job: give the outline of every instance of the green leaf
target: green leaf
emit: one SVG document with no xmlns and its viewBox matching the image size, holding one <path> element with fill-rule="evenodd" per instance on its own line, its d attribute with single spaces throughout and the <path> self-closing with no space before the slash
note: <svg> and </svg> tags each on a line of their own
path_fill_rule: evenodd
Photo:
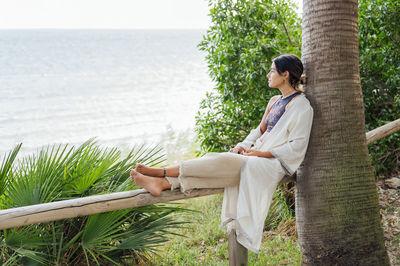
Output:
<svg viewBox="0 0 400 266">
<path fill-rule="evenodd" d="M 21 149 L 22 143 L 16 146 L 9 154 L 4 157 L 0 168 L 0 196 L 3 195 L 4 191 L 9 179 L 10 179 L 8 175 L 12 168 L 13 163 L 20 149 Z"/>
</svg>

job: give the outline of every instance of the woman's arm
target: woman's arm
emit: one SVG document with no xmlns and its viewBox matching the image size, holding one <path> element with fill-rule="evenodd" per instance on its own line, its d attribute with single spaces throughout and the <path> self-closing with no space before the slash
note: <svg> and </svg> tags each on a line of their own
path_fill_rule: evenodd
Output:
<svg viewBox="0 0 400 266">
<path fill-rule="evenodd" d="M 242 154 L 246 156 L 254 156 L 268 158 L 274 158 L 273 154 L 271 152 L 267 151 L 264 152 L 256 150 L 251 150 L 251 149 L 246 151 Z"/>
</svg>

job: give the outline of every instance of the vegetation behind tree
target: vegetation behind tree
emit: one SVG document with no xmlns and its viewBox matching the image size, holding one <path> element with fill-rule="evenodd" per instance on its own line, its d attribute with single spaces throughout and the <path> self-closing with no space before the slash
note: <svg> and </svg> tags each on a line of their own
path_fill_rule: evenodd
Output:
<svg viewBox="0 0 400 266">
<path fill-rule="evenodd" d="M 203 152 L 212 151 L 227 151 L 237 143 L 243 140 L 250 130 L 258 125 L 264 113 L 268 101 L 271 96 L 279 94 L 278 90 L 269 88 L 266 76 L 274 57 L 283 53 L 301 54 L 301 23 L 294 4 L 289 1 L 274 0 L 270 1 L 242 0 L 210 0 L 210 15 L 213 23 L 198 47 L 207 52 L 206 59 L 208 63 L 210 75 L 216 85 L 213 92 L 208 94 L 202 101 L 196 120 L 196 129 Z M 400 27 L 397 20 L 400 15 L 399 1 L 394 0 L 384 1 L 360 0 L 359 6 L 360 68 L 366 119 L 366 131 L 371 130 L 400 117 L 400 54 Z M 400 160 L 400 134 L 396 133 L 369 146 L 370 155 L 377 175 L 391 175 L 399 172 Z"/>
<path fill-rule="evenodd" d="M 368 131 L 400 118 L 400 26 L 399 22 L 400 14 L 400 2 L 396 0 L 359 0 L 359 34 L 360 68 L 361 82 L 363 91 L 366 122 L 366 130 Z M 370 155 L 377 175 L 391 175 L 400 173 L 400 133 L 396 133 L 392 135 L 374 143 L 369 146 Z"/>
<path fill-rule="evenodd" d="M 211 7 L 210 14 L 212 21 L 212 25 L 198 47 L 207 52 L 206 59 L 208 63 L 210 76 L 216 83 L 215 91 L 208 94 L 201 104 L 199 112 L 196 118 L 196 124 L 201 146 L 204 151 L 226 151 L 241 140 L 253 128 L 257 126 L 264 113 L 267 104 L 270 97 L 280 92 L 275 89 L 269 89 L 266 75 L 269 71 L 272 58 L 282 53 L 292 53 L 300 55 L 301 39 L 300 20 L 296 14 L 293 4 L 285 1 L 210 0 Z"/>
</svg>

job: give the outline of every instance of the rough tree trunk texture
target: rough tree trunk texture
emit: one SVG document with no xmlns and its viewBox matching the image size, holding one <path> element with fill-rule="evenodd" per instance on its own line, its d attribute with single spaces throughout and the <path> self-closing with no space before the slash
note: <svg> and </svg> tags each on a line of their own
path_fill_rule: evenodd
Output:
<svg viewBox="0 0 400 266">
<path fill-rule="evenodd" d="M 296 215 L 299 239 L 303 254 L 302 265 L 390 265 L 384 245 L 383 232 L 380 220 L 378 199 L 373 172 L 369 159 L 366 141 L 363 102 L 359 72 L 358 31 L 358 0 L 303 0 L 302 59 L 307 77 L 306 93 L 314 109 L 314 121 L 307 154 L 302 166 L 297 172 Z"/>
</svg>

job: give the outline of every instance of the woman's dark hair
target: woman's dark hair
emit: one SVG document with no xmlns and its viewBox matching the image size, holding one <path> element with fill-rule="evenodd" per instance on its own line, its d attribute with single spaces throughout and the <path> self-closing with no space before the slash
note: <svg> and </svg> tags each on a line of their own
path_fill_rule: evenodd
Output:
<svg viewBox="0 0 400 266">
<path fill-rule="evenodd" d="M 292 54 L 283 54 L 273 59 L 274 64 L 276 69 L 279 74 L 281 74 L 286 71 L 290 72 L 289 73 L 289 82 L 292 87 L 297 90 L 301 90 L 299 86 L 300 84 L 304 84 L 305 82 L 305 77 L 302 77 L 303 69 L 303 65 L 301 61 L 296 55 Z"/>
</svg>

